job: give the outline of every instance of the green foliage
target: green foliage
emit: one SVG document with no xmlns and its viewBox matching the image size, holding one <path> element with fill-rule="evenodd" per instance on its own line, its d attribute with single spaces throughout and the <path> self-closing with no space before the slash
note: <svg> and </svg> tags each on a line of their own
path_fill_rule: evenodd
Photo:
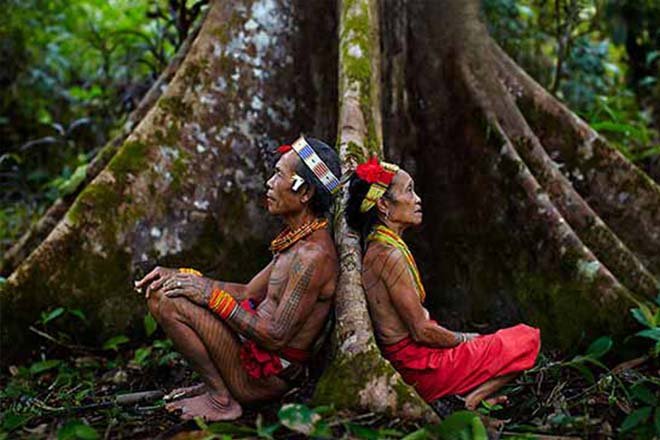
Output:
<svg viewBox="0 0 660 440">
<path fill-rule="evenodd" d="M 495 38 L 516 61 L 541 84 L 565 102 L 631 160 L 640 161 L 660 155 L 660 83 L 660 3 L 651 1 L 569 0 L 484 0 L 484 9 L 491 32 Z"/>
<path fill-rule="evenodd" d="M 127 0 L 9 0 L 3 3 L 3 13 L 0 17 L 0 61 L 4 68 L 0 76 L 0 151 L 0 184 L 3 188 L 0 204 L 0 253 L 10 246 L 44 211 L 47 205 L 56 199 L 74 192 L 86 177 L 87 165 L 100 149 L 123 125 L 127 116 L 136 106 L 174 54 L 197 19 L 204 1 L 188 0 L 131 1 Z"/>
<path fill-rule="evenodd" d="M 130 341 L 130 340 L 127 336 L 123 335 L 119 335 L 111 338 L 106 341 L 103 345 L 103 349 L 106 350 L 111 350 L 118 351 L 121 344 L 124 344 Z"/>
<path fill-rule="evenodd" d="M 651 355 L 656 358 L 660 353 L 660 294 L 655 298 L 656 306 L 641 304 L 638 307 L 631 310 L 633 317 L 643 326 L 647 328 L 640 331 L 634 335 L 644 338 L 649 339 L 656 342 L 651 350 Z"/>
<path fill-rule="evenodd" d="M 94 440 L 100 437 L 97 431 L 90 426 L 79 420 L 75 420 L 68 422 L 57 432 L 57 440 L 74 440 L 78 439 L 83 440 Z"/>
</svg>

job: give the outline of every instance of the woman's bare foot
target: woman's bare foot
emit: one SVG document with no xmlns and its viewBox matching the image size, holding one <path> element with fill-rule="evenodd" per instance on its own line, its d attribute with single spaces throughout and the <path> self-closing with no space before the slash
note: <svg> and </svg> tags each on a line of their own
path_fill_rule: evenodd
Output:
<svg viewBox="0 0 660 440">
<path fill-rule="evenodd" d="M 486 402 L 489 405 L 498 405 L 496 404 L 505 405 L 508 403 L 508 398 L 506 395 L 502 395 L 486 398 L 483 394 L 477 393 L 472 393 L 466 397 L 465 402 L 465 407 L 470 410 L 475 410 L 482 401 Z"/>
<path fill-rule="evenodd" d="M 166 409 L 171 412 L 179 410 L 181 411 L 180 417 L 184 420 L 189 420 L 197 417 L 201 417 L 208 422 L 224 420 L 234 420 L 239 418 L 242 414 L 242 406 L 230 396 L 219 396 L 210 392 L 206 392 L 198 396 L 190 398 L 179 400 L 166 405 Z"/>
<path fill-rule="evenodd" d="M 204 383 L 199 383 L 189 387 L 184 387 L 175 389 L 162 398 L 166 402 L 180 399 L 186 397 L 191 397 L 199 395 L 206 391 L 207 387 Z"/>
</svg>

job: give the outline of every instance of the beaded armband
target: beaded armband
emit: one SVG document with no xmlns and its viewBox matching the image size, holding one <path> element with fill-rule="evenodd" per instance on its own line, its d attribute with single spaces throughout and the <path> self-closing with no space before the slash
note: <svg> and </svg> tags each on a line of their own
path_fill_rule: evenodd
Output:
<svg viewBox="0 0 660 440">
<path fill-rule="evenodd" d="M 237 302 L 229 293 L 217 287 L 213 289 L 213 290 L 208 303 L 208 308 L 225 320 L 228 320 L 238 307 Z"/>
<path fill-rule="evenodd" d="M 190 268 L 180 268 L 178 269 L 179 273 L 181 273 L 190 274 L 198 276 L 202 276 L 203 274 L 200 272 L 194 269 Z"/>
</svg>

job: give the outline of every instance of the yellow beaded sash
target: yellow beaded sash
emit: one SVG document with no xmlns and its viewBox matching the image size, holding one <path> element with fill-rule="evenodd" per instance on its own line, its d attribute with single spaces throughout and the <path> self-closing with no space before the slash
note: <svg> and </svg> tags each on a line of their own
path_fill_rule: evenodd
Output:
<svg viewBox="0 0 660 440">
<path fill-rule="evenodd" d="M 403 253 L 408 268 L 413 278 L 421 302 L 424 302 L 426 295 L 416 263 L 407 245 L 394 231 L 383 225 L 376 225 L 375 229 L 371 232 L 367 238 L 367 242 L 375 241 L 392 246 L 399 250 Z"/>
<path fill-rule="evenodd" d="M 313 232 L 327 227 L 328 223 L 327 219 L 323 218 L 318 218 L 304 224 L 295 230 L 291 230 L 287 227 L 271 242 L 270 249 L 275 255 L 287 249 L 301 239 L 307 236 Z"/>
</svg>

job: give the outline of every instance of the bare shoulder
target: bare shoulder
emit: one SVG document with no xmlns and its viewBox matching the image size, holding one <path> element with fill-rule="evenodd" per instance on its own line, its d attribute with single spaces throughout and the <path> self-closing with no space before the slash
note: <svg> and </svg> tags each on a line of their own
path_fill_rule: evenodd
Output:
<svg viewBox="0 0 660 440">
<path fill-rule="evenodd" d="M 363 276 L 367 276 L 371 279 L 376 278 L 382 280 L 386 284 L 390 284 L 401 276 L 402 269 L 405 269 L 405 263 L 403 253 L 397 248 L 382 243 L 374 242 L 369 245 L 363 261 Z"/>
<path fill-rule="evenodd" d="M 363 260 L 363 266 L 370 269 L 377 267 L 390 266 L 395 262 L 401 259 L 403 256 L 402 252 L 398 249 L 392 246 L 377 242 L 371 242 L 368 247 Z"/>
</svg>

